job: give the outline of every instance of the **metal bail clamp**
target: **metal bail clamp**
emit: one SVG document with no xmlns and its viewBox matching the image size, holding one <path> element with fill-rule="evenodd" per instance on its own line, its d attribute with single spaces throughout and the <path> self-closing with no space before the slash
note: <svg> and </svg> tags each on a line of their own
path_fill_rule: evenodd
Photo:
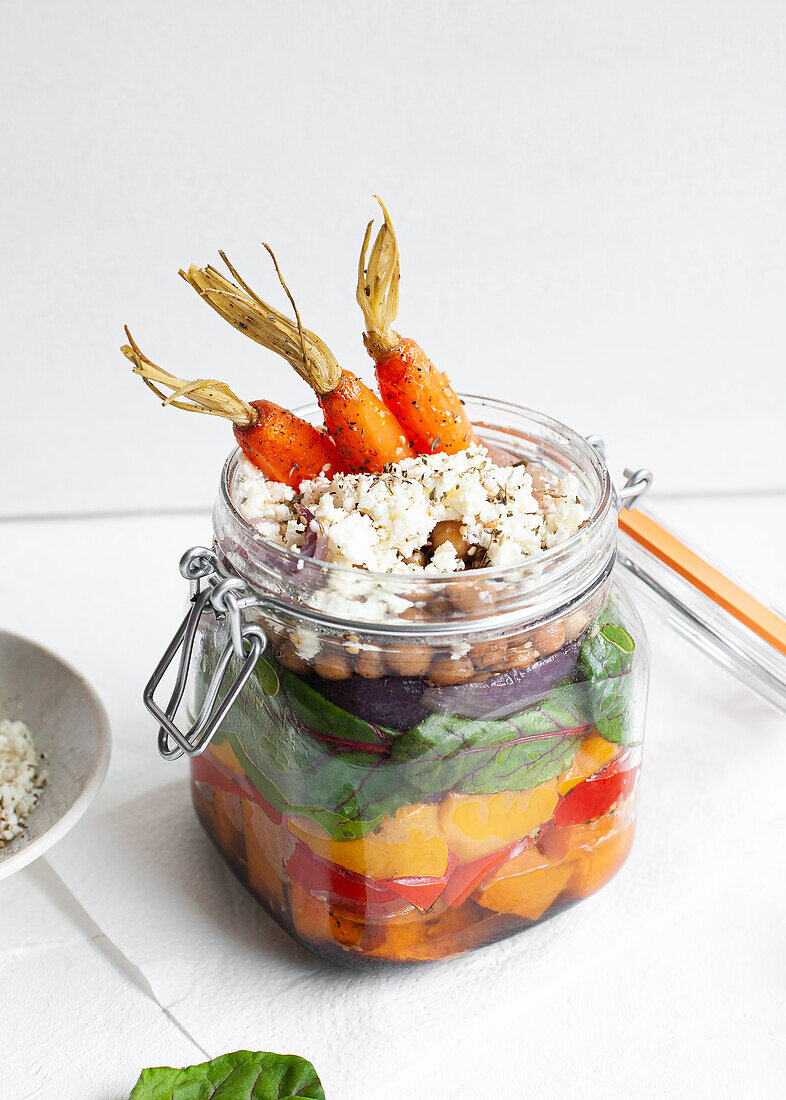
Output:
<svg viewBox="0 0 786 1100">
<path fill-rule="evenodd" d="M 204 751 L 253 671 L 267 644 L 265 634 L 258 625 L 242 622 L 242 611 L 237 592 L 245 587 L 241 580 L 224 572 L 213 552 L 203 547 L 192 547 L 180 560 L 180 573 L 191 585 L 191 606 L 145 688 L 143 695 L 144 705 L 159 723 L 158 752 L 166 759 L 175 759 L 183 755 L 196 758 Z M 174 719 L 184 694 L 198 628 L 202 617 L 207 612 L 214 613 L 219 621 L 229 618 L 230 637 L 209 683 L 203 704 L 191 727 L 183 732 L 175 724 Z M 163 711 L 154 698 L 155 691 L 179 652 L 175 686 Z M 242 661 L 241 668 L 216 707 L 227 669 L 233 655 Z"/>
<path fill-rule="evenodd" d="M 618 500 L 621 508 L 630 509 L 635 508 L 639 500 L 651 487 L 653 480 L 653 474 L 648 468 L 633 470 L 625 468 L 624 473 L 626 481 L 624 485 L 616 491 Z"/>
<path fill-rule="evenodd" d="M 617 511 L 634 508 L 640 499 L 651 487 L 653 480 L 653 474 L 648 468 L 633 470 L 625 467 L 624 474 L 626 481 L 618 490 L 614 485 L 613 489 L 617 505 Z M 606 458 L 605 445 L 603 439 L 597 435 L 589 435 L 585 437 L 587 441 L 598 453 L 605 462 Z"/>
</svg>

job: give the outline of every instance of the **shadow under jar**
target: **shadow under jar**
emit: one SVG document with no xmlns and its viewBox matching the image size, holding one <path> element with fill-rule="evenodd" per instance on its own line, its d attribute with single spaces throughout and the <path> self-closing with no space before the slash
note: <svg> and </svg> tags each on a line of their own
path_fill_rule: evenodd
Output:
<svg viewBox="0 0 786 1100">
<path fill-rule="evenodd" d="M 572 538 L 521 565 L 443 575 L 375 574 L 301 557 L 260 537 L 233 504 L 238 454 L 227 461 L 214 514 L 215 549 L 223 567 L 240 578 L 255 599 L 244 613 L 263 628 L 269 643 L 253 674 L 203 754 L 191 760 L 193 800 L 202 825 L 236 874 L 275 919 L 313 953 L 350 966 L 446 959 L 515 933 L 573 904 L 606 884 L 626 860 L 633 838 L 648 675 L 646 642 L 639 617 L 614 578 L 618 504 L 604 462 L 584 438 L 556 421 L 509 403 L 466 397 L 465 406 L 496 459 L 529 462 L 535 476 L 574 474 L 590 518 Z M 202 621 L 190 685 L 190 710 L 196 715 L 228 633 L 225 625 L 209 615 Z M 264 606 L 269 596 L 278 598 L 275 614 Z"/>
</svg>

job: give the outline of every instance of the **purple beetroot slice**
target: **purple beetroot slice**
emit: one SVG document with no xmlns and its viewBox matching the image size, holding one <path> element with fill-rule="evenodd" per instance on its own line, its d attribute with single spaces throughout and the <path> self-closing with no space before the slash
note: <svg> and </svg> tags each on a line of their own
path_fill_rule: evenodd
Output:
<svg viewBox="0 0 786 1100">
<path fill-rule="evenodd" d="M 399 731 L 406 731 L 413 728 L 430 713 L 422 706 L 421 698 L 428 684 L 420 678 L 386 676 L 370 680 L 354 674 L 345 680 L 332 681 L 316 676 L 308 677 L 308 683 L 325 698 L 340 708 L 373 725 L 382 726 Z"/>
<path fill-rule="evenodd" d="M 579 639 L 544 657 L 525 669 L 514 668 L 496 675 L 489 679 L 444 687 L 429 685 L 422 696 L 422 706 L 429 711 L 477 719 L 501 719 L 517 713 L 538 700 L 571 674 L 577 665 L 581 644 Z"/>
</svg>

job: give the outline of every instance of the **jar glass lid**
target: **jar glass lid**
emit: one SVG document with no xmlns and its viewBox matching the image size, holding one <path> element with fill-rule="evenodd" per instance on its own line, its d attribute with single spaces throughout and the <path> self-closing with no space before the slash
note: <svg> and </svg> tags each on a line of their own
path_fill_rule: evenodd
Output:
<svg viewBox="0 0 786 1100">
<path fill-rule="evenodd" d="M 776 609 L 752 593 L 724 569 L 708 561 L 660 523 L 653 515 L 636 507 L 636 499 L 652 480 L 645 470 L 629 474 L 628 483 L 619 493 L 622 506 L 619 517 L 618 562 L 634 581 L 633 588 L 653 605 L 658 615 L 700 650 L 774 707 L 786 713 L 786 618 Z M 639 493 L 632 491 L 638 485 Z"/>
</svg>

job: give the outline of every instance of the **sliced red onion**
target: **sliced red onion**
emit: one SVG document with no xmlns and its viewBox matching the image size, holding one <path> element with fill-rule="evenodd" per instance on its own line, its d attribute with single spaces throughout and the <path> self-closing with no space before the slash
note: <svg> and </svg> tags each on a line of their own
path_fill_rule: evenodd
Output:
<svg viewBox="0 0 786 1100">
<path fill-rule="evenodd" d="M 322 532 L 319 522 L 311 511 L 305 506 L 296 502 L 293 507 L 304 523 L 305 527 L 304 541 L 299 551 L 302 556 L 309 557 L 315 560 L 326 560 L 327 552 L 327 540 Z"/>
<path fill-rule="evenodd" d="M 561 681 L 569 677 L 576 667 L 582 640 L 576 640 L 564 646 L 553 654 L 547 655 L 525 669 L 514 668 L 496 675 L 489 679 L 444 687 L 429 685 L 422 696 L 422 706 L 431 711 L 462 717 L 497 719 L 517 713 L 549 692 Z"/>
<path fill-rule="evenodd" d="M 234 556 L 246 561 L 249 561 L 249 554 L 238 542 L 225 536 L 220 543 L 220 550 L 229 561 Z"/>
</svg>

